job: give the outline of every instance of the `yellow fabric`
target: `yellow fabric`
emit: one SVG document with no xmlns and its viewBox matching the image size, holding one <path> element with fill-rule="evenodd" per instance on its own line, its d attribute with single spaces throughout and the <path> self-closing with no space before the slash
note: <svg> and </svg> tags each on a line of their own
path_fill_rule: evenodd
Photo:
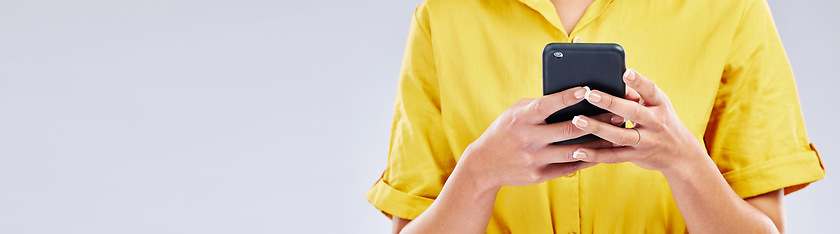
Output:
<svg viewBox="0 0 840 234">
<path fill-rule="evenodd" d="M 550 0 L 427 0 L 418 7 L 412 21 L 398 88 L 387 169 L 366 196 L 373 205 L 387 214 L 413 220 L 435 200 L 464 149 L 482 134 L 494 119 L 520 98 L 541 96 L 541 51 L 550 42 L 618 43 L 626 49 L 626 64 L 654 81 L 669 96 L 681 120 L 704 145 L 735 193 L 745 198 L 784 188 L 790 193 L 824 177 L 824 170 L 816 151 L 808 142 L 792 73 L 765 1 L 761 0 L 730 1 L 649 1 L 595 0 L 568 37 Z M 537 185 L 518 187 L 504 186 L 499 193 L 487 233 L 685 233 L 685 226 L 664 178 L 659 172 L 641 169 L 630 163 L 597 166 Z"/>
</svg>

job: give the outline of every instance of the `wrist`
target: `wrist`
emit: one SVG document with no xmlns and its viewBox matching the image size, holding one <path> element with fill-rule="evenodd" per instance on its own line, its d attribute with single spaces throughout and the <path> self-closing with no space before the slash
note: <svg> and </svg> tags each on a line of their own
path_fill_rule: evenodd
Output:
<svg viewBox="0 0 840 234">
<path fill-rule="evenodd" d="M 474 161 L 474 153 L 468 148 L 462 156 L 453 171 L 448 180 L 459 183 L 460 185 L 468 189 L 478 195 L 483 194 L 494 194 L 501 188 L 501 184 L 497 184 L 497 180 L 492 179 L 492 174 L 486 172 L 487 170 L 481 167 L 479 163 Z"/>
<path fill-rule="evenodd" d="M 473 192 L 477 195 L 488 194 L 495 194 L 501 187 L 501 185 L 497 183 L 486 173 L 482 170 L 471 165 L 462 156 L 462 160 L 458 163 L 447 181 L 451 181 L 466 189 Z"/>
<path fill-rule="evenodd" d="M 702 153 L 698 153 L 689 157 L 685 157 L 685 160 L 680 160 L 667 166 L 659 171 L 669 180 L 677 179 L 678 180 L 689 180 L 697 175 L 697 173 L 701 173 L 709 168 L 714 168 L 714 171 L 717 171 L 717 167 L 708 155 L 703 151 Z"/>
</svg>

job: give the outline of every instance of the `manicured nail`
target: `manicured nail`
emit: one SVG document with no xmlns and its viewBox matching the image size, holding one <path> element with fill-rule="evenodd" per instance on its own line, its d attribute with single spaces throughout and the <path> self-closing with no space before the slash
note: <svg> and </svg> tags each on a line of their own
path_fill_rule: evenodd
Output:
<svg viewBox="0 0 840 234">
<path fill-rule="evenodd" d="M 587 121 L 583 119 L 579 116 L 574 116 L 572 122 L 575 126 L 581 129 L 582 129 L 588 126 L 588 121 Z"/>
<path fill-rule="evenodd" d="M 575 159 L 585 159 L 587 155 L 586 154 L 585 152 L 578 150 L 574 152 L 572 156 Z"/>
<path fill-rule="evenodd" d="M 601 96 L 598 94 L 592 91 L 588 91 L 586 94 L 585 98 L 591 102 L 593 103 L 598 102 L 601 100 Z"/>
<path fill-rule="evenodd" d="M 626 120 L 622 117 L 617 115 L 611 117 L 611 122 L 615 124 L 623 123 Z"/>
<path fill-rule="evenodd" d="M 625 80 L 630 81 L 636 80 L 634 79 L 636 78 L 635 75 L 634 70 L 631 69 L 627 69 L 624 74 L 623 77 Z"/>
<path fill-rule="evenodd" d="M 587 86 L 582 87 L 586 90 L 585 91 L 583 97 L 586 99 L 588 99 L 589 94 L 591 93 L 591 89 Z"/>
<path fill-rule="evenodd" d="M 584 97 L 586 92 L 587 92 L 588 88 L 589 87 L 583 87 L 586 89 L 580 89 L 574 93 L 575 98 L 580 99 Z"/>
</svg>

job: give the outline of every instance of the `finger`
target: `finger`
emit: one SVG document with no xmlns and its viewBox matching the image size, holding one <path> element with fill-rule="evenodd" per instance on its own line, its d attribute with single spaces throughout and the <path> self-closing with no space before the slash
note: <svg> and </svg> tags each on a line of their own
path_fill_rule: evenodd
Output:
<svg viewBox="0 0 840 234">
<path fill-rule="evenodd" d="M 625 99 L 633 101 L 638 103 L 642 103 L 641 98 L 637 91 L 626 85 L 625 86 L 625 90 L 626 90 L 625 94 Z"/>
<path fill-rule="evenodd" d="M 572 174 L 578 171 L 597 165 L 598 163 L 593 162 L 589 162 L 577 161 L 579 162 L 563 163 L 555 163 L 546 165 L 542 170 L 543 178 L 552 179 Z"/>
<path fill-rule="evenodd" d="M 573 152 L 580 148 L 590 148 L 594 149 L 609 148 L 613 147 L 612 143 L 601 139 L 574 145 L 549 145 L 537 151 L 536 156 L 536 161 L 541 164 L 560 163 L 579 161 L 580 159 L 575 158 Z"/>
<path fill-rule="evenodd" d="M 654 121 L 653 113 L 645 106 L 633 101 L 620 98 L 611 95 L 597 90 L 593 90 L 586 95 L 587 100 L 594 105 L 601 108 L 624 117 L 634 122 L 642 124 L 648 124 Z"/>
<path fill-rule="evenodd" d="M 602 122 L 609 123 L 613 125 L 618 126 L 626 121 L 622 116 L 612 113 L 603 113 L 605 114 L 600 114 L 595 116 L 591 116 L 589 117 L 598 120 Z"/>
<path fill-rule="evenodd" d="M 617 148 L 592 149 L 588 148 L 581 148 L 575 151 L 573 154 L 577 155 L 581 161 L 590 162 L 605 163 L 610 164 L 626 162 L 631 161 L 635 156 L 637 151 L 631 147 L 621 147 Z"/>
<path fill-rule="evenodd" d="M 640 137 L 638 132 L 635 130 L 621 127 L 617 127 L 594 119 L 579 115 L 574 117 L 573 124 L 578 128 L 585 132 L 593 134 L 603 139 L 618 145 L 634 145 L 639 142 Z"/>
<path fill-rule="evenodd" d="M 522 113 L 522 117 L 531 122 L 536 123 L 542 123 L 549 116 L 557 111 L 578 103 L 582 100 L 586 90 L 581 87 L 575 87 L 559 92 L 534 99 L 525 107 Z"/>
<path fill-rule="evenodd" d="M 624 81 L 628 86 L 637 91 L 641 98 L 644 101 L 646 105 L 660 105 L 664 103 L 663 99 L 664 93 L 656 87 L 655 83 L 651 80 L 644 77 L 639 73 L 632 69 L 627 69 L 623 76 Z"/>
<path fill-rule="evenodd" d="M 565 121 L 556 123 L 540 125 L 536 126 L 533 134 L 536 135 L 536 139 L 541 139 L 540 143 L 544 143 L 546 144 L 561 141 L 577 138 L 589 134 L 574 126 L 573 121 Z M 608 122 L 617 126 L 625 122 L 624 118 L 618 115 L 611 113 L 606 113 L 590 117 L 603 122 Z"/>
</svg>

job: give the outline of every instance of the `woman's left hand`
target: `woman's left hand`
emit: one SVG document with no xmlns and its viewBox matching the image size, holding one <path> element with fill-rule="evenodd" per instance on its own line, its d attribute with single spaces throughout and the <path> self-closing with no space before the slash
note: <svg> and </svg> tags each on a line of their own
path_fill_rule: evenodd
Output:
<svg viewBox="0 0 840 234">
<path fill-rule="evenodd" d="M 600 137 L 617 145 L 615 148 L 599 149 L 580 148 L 575 153 L 576 158 L 583 161 L 605 163 L 612 163 L 631 162 L 642 168 L 656 170 L 663 172 L 683 168 L 698 160 L 708 159 L 705 149 L 685 126 L 677 116 L 669 99 L 651 80 L 644 77 L 634 70 L 628 69 L 623 76 L 624 82 L 628 85 L 627 99 L 618 98 L 600 91 L 594 90 L 588 93 L 585 98 L 594 105 L 632 121 L 635 129 L 619 127 L 584 116 L 577 116 L 573 121 L 576 127 Z"/>
</svg>

